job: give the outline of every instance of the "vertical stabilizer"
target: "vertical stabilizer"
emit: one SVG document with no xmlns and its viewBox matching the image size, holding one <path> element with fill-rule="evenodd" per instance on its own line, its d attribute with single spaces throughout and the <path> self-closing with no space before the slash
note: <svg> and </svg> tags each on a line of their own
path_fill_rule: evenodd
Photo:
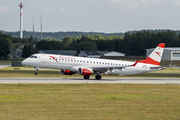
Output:
<svg viewBox="0 0 180 120">
<path fill-rule="evenodd" d="M 161 60 L 163 53 L 165 45 L 165 43 L 160 43 L 153 51 L 146 59 L 139 62 L 140 63 L 150 64 L 155 65 L 160 65 Z"/>
</svg>

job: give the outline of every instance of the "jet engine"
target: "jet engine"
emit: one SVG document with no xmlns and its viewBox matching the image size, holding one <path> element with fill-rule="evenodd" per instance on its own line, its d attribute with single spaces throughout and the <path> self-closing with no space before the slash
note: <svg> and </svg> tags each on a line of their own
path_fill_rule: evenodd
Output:
<svg viewBox="0 0 180 120">
<path fill-rule="evenodd" d="M 67 70 L 61 70 L 61 73 L 65 75 L 69 75 L 76 74 L 74 72 Z"/>
<path fill-rule="evenodd" d="M 80 75 L 84 75 L 88 76 L 94 73 L 93 72 L 90 68 L 79 68 L 78 72 Z"/>
</svg>

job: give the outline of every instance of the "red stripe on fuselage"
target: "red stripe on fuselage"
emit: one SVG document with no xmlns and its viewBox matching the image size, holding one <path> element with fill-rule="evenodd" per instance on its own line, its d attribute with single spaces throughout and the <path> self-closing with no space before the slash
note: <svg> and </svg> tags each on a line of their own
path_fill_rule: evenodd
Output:
<svg viewBox="0 0 180 120">
<path fill-rule="evenodd" d="M 150 64 L 155 65 L 160 65 L 160 62 L 158 62 L 154 60 L 149 57 L 148 58 L 139 62 L 140 63 Z"/>
<path fill-rule="evenodd" d="M 58 62 L 55 57 L 51 56 L 48 56 L 52 58 L 56 61 L 57 62 Z"/>
</svg>

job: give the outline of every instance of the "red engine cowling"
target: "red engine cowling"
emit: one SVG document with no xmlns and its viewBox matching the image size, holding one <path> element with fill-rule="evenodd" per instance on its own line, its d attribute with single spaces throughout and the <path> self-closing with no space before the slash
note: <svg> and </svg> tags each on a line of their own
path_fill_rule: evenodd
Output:
<svg viewBox="0 0 180 120">
<path fill-rule="evenodd" d="M 79 68 L 78 73 L 81 75 L 88 75 L 88 76 L 92 74 L 94 72 L 89 68 Z"/>
<path fill-rule="evenodd" d="M 61 73 L 65 75 L 69 75 L 76 74 L 74 72 L 67 70 L 61 70 Z"/>
</svg>

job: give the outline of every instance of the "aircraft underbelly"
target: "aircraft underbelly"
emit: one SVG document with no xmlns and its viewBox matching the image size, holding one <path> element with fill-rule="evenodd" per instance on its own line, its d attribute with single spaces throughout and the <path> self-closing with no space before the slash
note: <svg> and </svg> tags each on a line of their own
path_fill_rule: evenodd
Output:
<svg viewBox="0 0 180 120">
<path fill-rule="evenodd" d="M 137 74 L 147 72 L 150 70 L 146 69 L 140 69 L 140 68 L 138 65 L 137 67 L 127 68 L 121 69 L 123 70 L 115 69 L 107 73 L 113 74 L 126 75 Z"/>
<path fill-rule="evenodd" d="M 138 74 L 139 72 L 139 70 L 129 70 L 126 69 L 122 70 L 115 70 L 111 73 L 113 74 L 126 75 L 134 74 Z"/>
</svg>

